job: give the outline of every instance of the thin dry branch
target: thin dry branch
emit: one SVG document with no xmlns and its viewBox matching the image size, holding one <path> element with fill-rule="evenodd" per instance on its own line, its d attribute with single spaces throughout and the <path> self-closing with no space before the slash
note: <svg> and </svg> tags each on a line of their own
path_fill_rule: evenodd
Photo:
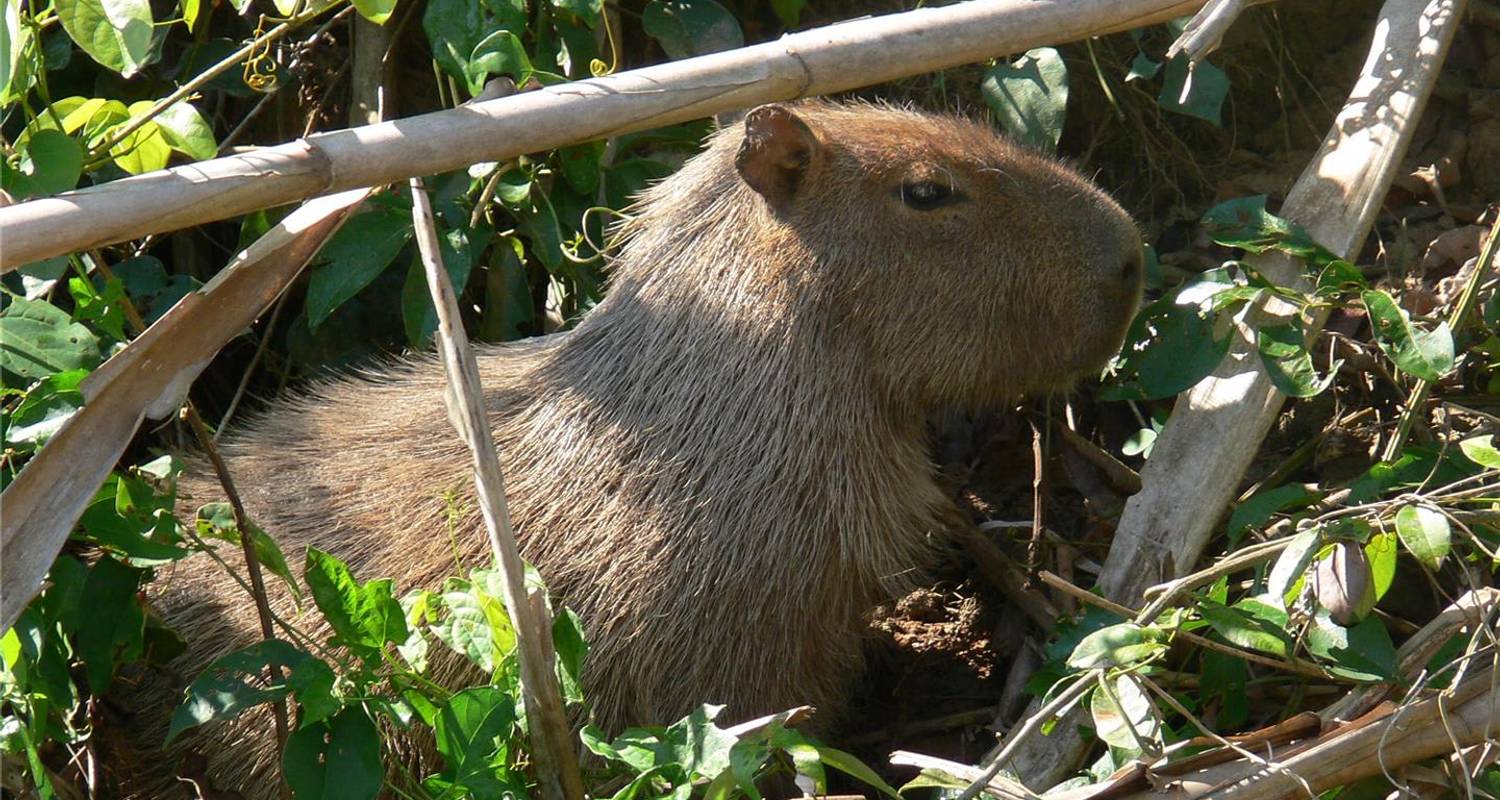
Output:
<svg viewBox="0 0 1500 800">
<path fill-rule="evenodd" d="M 150 173 L 0 209 L 0 271 L 53 256 L 196 225 L 325 193 L 383 184 L 453 170 L 480 161 L 501 161 L 570 144 L 695 119 L 763 103 L 843 91 L 884 81 L 1176 18 L 1198 7 L 1202 0 L 974 0 L 965 3 L 864 19 L 806 31 L 764 44 L 556 86 L 439 112 L 313 136 L 274 147 Z"/>
<path fill-rule="evenodd" d="M 1141 474 L 1143 490 L 1128 501 L 1098 584 L 1106 596 L 1125 605 L 1136 606 L 1145 589 L 1189 570 L 1198 561 L 1266 432 L 1279 413 L 1284 397 L 1274 387 L 1257 354 L 1254 329 L 1244 324 L 1236 329 L 1231 350 L 1214 374 L 1181 395 Z M 1414 132 L 1460 19 L 1461 0 L 1388 0 L 1378 15 L 1371 47 L 1360 75 L 1317 154 L 1291 190 L 1281 212 L 1334 252 L 1347 257 L 1359 251 Z M 1088 748 L 1071 722 L 1058 725 L 1053 737 L 1038 737 L 1016 754 L 1015 769 L 1032 786 L 1052 786 L 1079 765 Z M 1254 267 L 1277 285 L 1307 287 L 1300 265 L 1280 253 L 1249 258 Z M 1274 299 L 1255 311 L 1267 323 L 1296 313 L 1289 303 Z M 1322 315 L 1304 321 L 1309 338 L 1317 335 L 1324 321 Z"/>
<path fill-rule="evenodd" d="M 502 597 L 515 628 L 523 696 L 532 744 L 531 754 L 543 797 L 549 800 L 582 800 L 583 787 L 560 692 L 554 672 L 551 644 L 552 621 L 542 601 L 530 597 L 525 585 L 525 568 L 517 545 L 505 497 L 503 477 L 483 399 L 483 391 L 476 362 L 463 327 L 456 295 L 443 265 L 430 203 L 419 177 L 410 180 L 415 236 L 437 317 L 437 346 L 448 381 L 446 395 L 449 418 L 473 456 L 478 499 L 496 563 L 502 574 Z"/>
</svg>

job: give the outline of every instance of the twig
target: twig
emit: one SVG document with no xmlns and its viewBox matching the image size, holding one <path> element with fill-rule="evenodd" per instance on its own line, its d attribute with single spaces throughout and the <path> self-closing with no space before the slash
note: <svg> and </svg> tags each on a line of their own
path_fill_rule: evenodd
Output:
<svg viewBox="0 0 1500 800">
<path fill-rule="evenodd" d="M 273 620 L 257 555 L 254 550 L 253 529 L 228 469 L 206 427 L 192 402 L 188 400 L 183 404 L 182 417 L 188 423 L 198 442 L 211 462 L 217 477 L 230 503 L 237 528 L 263 639 L 268 640 L 275 638 Z M 273 713 L 278 751 L 284 750 L 289 732 L 287 712 L 283 701 L 278 699 L 270 703 Z M 146 329 L 146 324 L 128 296 L 122 294 L 119 305 L 127 321 L 137 335 Z M 97 249 L 90 254 L 96 268 L 107 281 L 115 280 L 113 273 Z M 270 663 L 267 669 L 272 684 L 280 682 L 284 678 L 280 664 Z M 279 789 L 283 800 L 290 800 L 290 789 L 284 780 L 279 780 Z"/>
<path fill-rule="evenodd" d="M 1500 242 L 1500 213 L 1491 227 L 1488 239 L 1479 257 L 1472 274 L 1449 317 L 1449 329 L 1454 335 L 1458 334 L 1468 318 L 1477 299 L 1478 289 L 1484 282 L 1495 256 L 1497 246 Z M 1410 433 L 1416 417 L 1423 411 L 1432 383 L 1425 379 L 1419 379 L 1410 393 L 1398 422 L 1397 428 L 1383 453 L 1383 459 L 1389 461 L 1397 458 Z"/>
<path fill-rule="evenodd" d="M 263 331 L 261 339 L 237 386 L 229 404 L 220 419 L 218 428 L 213 437 L 215 444 L 232 417 L 248 388 L 249 383 L 255 369 L 261 360 L 266 350 L 276 323 L 286 300 L 287 295 L 283 293 L 276 302 Z"/>
<path fill-rule="evenodd" d="M 524 571 L 505 499 L 503 477 L 486 413 L 477 366 L 463 330 L 457 300 L 443 264 L 429 200 L 419 177 L 410 181 L 416 238 L 438 320 L 439 353 L 449 382 L 447 395 L 449 418 L 473 454 L 478 497 L 494 557 L 503 577 L 503 599 L 516 629 L 517 653 L 521 668 L 523 700 L 530 725 L 533 758 L 542 796 L 550 800 L 582 800 L 583 789 L 550 653 L 551 622 L 542 603 L 528 601 Z"/>
<path fill-rule="evenodd" d="M 1040 729 L 1045 722 L 1068 708 L 1087 691 L 1093 687 L 1099 675 L 1105 672 L 1101 669 L 1091 669 L 1078 675 L 1073 684 L 1043 706 L 1009 737 L 1001 750 L 963 792 L 957 796 L 957 800 L 971 800 L 994 779 L 1017 749 Z"/>
<path fill-rule="evenodd" d="M 1324 681 L 1337 681 L 1342 680 L 1314 666 L 1291 660 L 1279 660 L 1204 637 L 1181 629 L 1173 631 L 1173 636 L 1207 649 L 1233 656 L 1246 661 Z M 1038 575 L 1042 582 L 1082 601 L 1129 619 L 1139 616 L 1138 612 L 1128 607 L 1115 603 L 1075 585 L 1048 571 L 1043 571 Z"/>
</svg>

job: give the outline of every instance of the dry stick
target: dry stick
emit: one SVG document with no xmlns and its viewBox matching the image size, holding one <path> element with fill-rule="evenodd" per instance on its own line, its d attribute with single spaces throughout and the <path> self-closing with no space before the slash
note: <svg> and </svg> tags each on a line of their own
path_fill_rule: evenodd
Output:
<svg viewBox="0 0 1500 800">
<path fill-rule="evenodd" d="M 1245 471 L 1284 402 L 1260 362 L 1253 329 L 1243 325 L 1237 328 L 1231 350 L 1214 374 L 1181 396 L 1141 475 L 1144 490 L 1128 500 L 1098 584 L 1107 598 L 1135 606 L 1145 589 L 1190 569 L 1199 561 L 1228 501 L 1232 500 Z M 1308 230 L 1310 236 L 1343 257 L 1359 251 L 1414 132 L 1459 20 L 1459 0 L 1388 0 L 1381 10 L 1364 68 L 1320 149 L 1289 194 L 1281 213 Z M 1051 735 L 1018 752 L 1013 769 L 1034 787 L 1054 785 L 1079 764 L 1089 748 L 1072 724 L 1063 723 Z M 1280 286 L 1306 287 L 1302 266 L 1280 253 L 1250 257 L 1257 269 Z M 1272 318 L 1287 318 L 1297 310 L 1282 300 L 1256 310 Z M 1303 326 L 1311 337 L 1322 328 L 1322 313 Z"/>
<path fill-rule="evenodd" d="M 417 243 L 438 319 L 439 354 L 448 378 L 447 400 L 450 420 L 472 452 L 479 500 L 494 558 L 502 573 L 504 602 L 516 629 L 523 697 L 532 738 L 532 754 L 543 796 L 549 800 L 580 800 L 584 793 L 549 649 L 551 626 L 545 607 L 528 600 L 523 567 L 505 500 L 503 477 L 486 413 L 477 366 L 463 330 L 458 302 L 442 262 L 430 204 L 419 177 L 410 180 Z"/>
<path fill-rule="evenodd" d="M 758 104 L 839 92 L 902 77 L 1167 20 L 1199 6 L 1202 0 L 978 0 L 865 19 L 800 32 L 773 42 L 536 90 L 498 99 L 354 129 L 329 132 L 258 151 L 176 167 L 0 209 L 5 245 L 0 255 L 0 271 L 56 255 L 225 218 L 327 192 L 387 184 L 414 176 L 438 174 L 481 161 L 499 162 L 565 145 L 709 116 Z"/>
<path fill-rule="evenodd" d="M 1486 243 L 1479 257 L 1474 270 L 1449 318 L 1449 329 L 1455 336 L 1466 322 L 1477 300 L 1479 287 L 1483 284 L 1494 259 L 1497 246 L 1500 242 L 1500 213 L 1497 214 Z M 1398 456 L 1408 437 L 1415 419 L 1423 410 L 1432 384 L 1429 380 L 1419 379 L 1412 389 L 1398 422 L 1397 428 L 1383 454 L 1383 460 L 1393 460 Z"/>
<path fill-rule="evenodd" d="M 257 554 L 254 550 L 252 527 L 230 473 L 205 425 L 192 402 L 188 400 L 183 403 L 182 417 L 187 421 L 197 440 L 212 464 L 217 477 L 230 503 L 235 523 L 240 535 L 240 541 L 263 639 L 268 640 L 275 638 L 272 613 L 269 604 Z M 286 709 L 282 699 L 270 703 L 273 713 L 278 751 L 284 750 L 289 731 Z M 148 327 L 128 297 L 122 296 L 118 305 L 137 336 Z M 91 256 L 97 270 L 110 282 L 116 279 L 101 254 L 94 250 Z M 267 667 L 269 680 L 274 684 L 284 679 L 280 664 L 272 663 Z M 290 788 L 283 779 L 279 784 L 280 795 L 285 799 L 290 798 Z"/>
</svg>

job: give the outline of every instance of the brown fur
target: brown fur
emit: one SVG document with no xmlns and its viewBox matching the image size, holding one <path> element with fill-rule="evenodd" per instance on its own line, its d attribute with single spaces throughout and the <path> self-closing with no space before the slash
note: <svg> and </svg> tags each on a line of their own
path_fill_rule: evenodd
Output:
<svg viewBox="0 0 1500 800">
<path fill-rule="evenodd" d="M 557 597 L 582 615 L 592 644 L 586 684 L 597 720 L 607 728 L 672 721 L 702 702 L 728 703 L 728 720 L 810 703 L 834 716 L 849 678 L 858 673 L 865 611 L 928 567 L 949 502 L 935 484 L 923 426 L 933 408 L 990 404 L 1030 391 L 1059 388 L 1100 365 L 1118 346 L 1139 294 L 1139 237 L 1116 203 L 1067 168 L 1011 145 L 980 124 L 882 107 L 812 102 L 781 108 L 766 136 L 786 136 L 788 108 L 810 133 L 809 150 L 758 164 L 759 140 L 735 166 L 746 124 L 717 133 L 705 152 L 645 195 L 615 262 L 609 295 L 573 332 L 513 345 L 479 348 L 479 360 L 523 555 L 536 564 Z M 469 458 L 445 419 L 440 366 L 424 355 L 357 377 L 327 382 L 277 404 L 229 439 L 224 451 L 251 513 L 296 563 L 310 543 L 348 560 L 358 578 L 394 577 L 400 590 L 431 586 L 489 561 L 486 539 L 468 499 L 451 535 L 444 492 L 471 497 Z M 190 677 L 214 657 L 257 638 L 253 605 L 219 568 L 200 556 L 161 576 L 154 601 L 194 648 L 175 668 Z M 271 797 L 273 743 L 266 715 L 212 727 L 198 741 L 218 787 Z M 902 203 L 903 182 L 939 181 L 962 190 L 967 201 L 923 212 Z M 219 498 L 213 480 L 197 474 L 183 481 L 192 504 Z M 435 664 L 439 681 L 469 681 L 456 657 Z M 142 717 L 158 741 L 173 698 Z M 294 613 L 283 587 L 271 580 L 272 601 L 288 618 Z M 763 198 L 745 182 L 759 165 Z"/>
</svg>

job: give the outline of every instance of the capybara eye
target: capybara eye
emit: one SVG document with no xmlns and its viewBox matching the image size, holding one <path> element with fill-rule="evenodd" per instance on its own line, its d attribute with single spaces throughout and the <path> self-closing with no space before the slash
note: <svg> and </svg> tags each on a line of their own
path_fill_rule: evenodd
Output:
<svg viewBox="0 0 1500 800">
<path fill-rule="evenodd" d="M 912 209 L 920 211 L 929 211 L 955 202 L 960 196 L 948 184 L 929 181 L 904 182 L 900 189 L 900 195 L 903 202 Z"/>
</svg>

